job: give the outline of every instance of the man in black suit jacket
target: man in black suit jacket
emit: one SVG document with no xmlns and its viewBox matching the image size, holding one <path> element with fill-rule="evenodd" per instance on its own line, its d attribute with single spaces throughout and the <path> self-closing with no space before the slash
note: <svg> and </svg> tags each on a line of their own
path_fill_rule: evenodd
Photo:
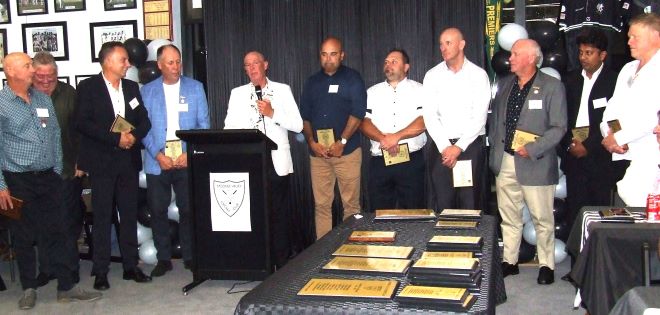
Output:
<svg viewBox="0 0 660 315">
<path fill-rule="evenodd" d="M 138 173 L 142 167 L 140 143 L 151 127 L 139 90 L 138 84 L 132 81 L 123 79 L 129 66 L 128 53 L 121 42 L 108 42 L 103 44 L 99 53 L 99 58 L 102 68 L 101 73 L 81 82 L 77 90 L 77 101 L 76 126 L 81 135 L 80 150 L 78 160 L 78 168 L 89 173 L 92 190 L 92 205 L 94 218 L 93 235 L 93 265 L 92 274 L 96 276 L 93 288 L 106 291 L 109 287 L 107 277 L 110 260 L 110 237 L 113 213 L 116 205 L 119 212 L 120 224 L 119 242 L 124 270 L 123 279 L 139 282 L 148 282 L 152 280 L 138 268 L 137 235 L 137 207 Z M 135 129 L 119 133 L 111 131 L 111 127 L 117 115 L 123 116 Z"/>
<path fill-rule="evenodd" d="M 581 207 L 588 205 L 593 206 L 602 206 L 609 205 L 611 200 L 611 192 L 617 181 L 621 179 L 628 165 L 627 161 L 613 161 L 610 153 L 601 145 L 602 137 L 599 127 L 606 106 L 614 91 L 618 73 L 607 68 L 603 63 L 607 55 L 607 38 L 603 31 L 595 28 L 587 28 L 576 38 L 579 54 L 579 59 L 582 69 L 569 73 L 564 80 L 567 98 L 568 131 L 561 142 L 563 150 L 562 169 L 566 172 L 567 186 L 567 200 L 569 211 L 567 221 L 569 225 L 573 224 Z M 588 137 L 582 141 L 575 138 L 572 131 L 577 127 L 588 127 Z"/>
</svg>

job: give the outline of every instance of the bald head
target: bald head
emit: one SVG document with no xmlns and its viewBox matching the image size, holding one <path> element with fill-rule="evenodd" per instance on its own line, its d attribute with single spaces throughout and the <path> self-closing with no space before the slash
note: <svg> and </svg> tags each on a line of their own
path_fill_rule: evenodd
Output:
<svg viewBox="0 0 660 315">
<path fill-rule="evenodd" d="M 340 67 L 344 57 L 344 54 L 341 41 L 334 37 L 328 37 L 322 42 L 320 52 L 320 62 L 323 69 L 325 73 L 329 75 L 333 75 L 338 69 Z"/>
<path fill-rule="evenodd" d="M 26 90 L 32 83 L 32 79 L 35 71 L 32 65 L 32 60 L 27 54 L 20 52 L 9 53 L 3 60 L 4 71 L 7 79 L 7 84 L 16 92 L 22 90 Z"/>
<path fill-rule="evenodd" d="M 455 69 L 452 70 L 459 70 L 462 66 L 464 59 L 464 55 L 465 41 L 462 32 L 458 29 L 453 27 L 444 30 L 439 37 L 439 46 L 442 56 L 448 67 Z"/>
<path fill-rule="evenodd" d="M 511 71 L 519 76 L 531 73 L 533 74 L 536 70 L 536 66 L 542 55 L 541 49 L 537 42 L 531 39 L 519 39 L 514 44 L 511 50 L 510 65 L 511 63 Z"/>
</svg>

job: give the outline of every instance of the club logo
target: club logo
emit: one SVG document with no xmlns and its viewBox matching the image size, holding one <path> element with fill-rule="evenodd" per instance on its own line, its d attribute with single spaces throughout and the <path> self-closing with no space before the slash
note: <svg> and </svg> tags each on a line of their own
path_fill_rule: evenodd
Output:
<svg viewBox="0 0 660 315">
<path fill-rule="evenodd" d="M 245 180 L 241 181 L 213 181 L 213 190 L 215 199 L 218 205 L 224 213 L 231 217 L 238 211 L 243 203 L 245 194 Z"/>
</svg>

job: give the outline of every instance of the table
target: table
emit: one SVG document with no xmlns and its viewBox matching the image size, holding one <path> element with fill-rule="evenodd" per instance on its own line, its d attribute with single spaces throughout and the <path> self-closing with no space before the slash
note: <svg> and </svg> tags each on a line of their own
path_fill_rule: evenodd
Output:
<svg viewBox="0 0 660 315">
<path fill-rule="evenodd" d="M 642 243 L 656 244 L 660 234 L 660 224 L 648 223 L 636 223 L 632 224 L 620 223 L 593 223 L 588 226 L 589 236 L 580 252 L 580 241 L 582 233 L 582 218 L 586 212 L 606 209 L 610 207 L 582 207 L 568 239 L 568 251 L 577 258 L 570 275 L 580 290 L 583 303 L 591 315 L 608 314 L 620 297 L 627 291 L 634 287 L 642 284 Z M 628 208 L 634 212 L 642 211 L 642 208 Z"/>
<path fill-rule="evenodd" d="M 652 310 L 660 313 L 660 287 L 646 287 L 640 286 L 632 289 L 627 292 L 621 297 L 609 314 L 646 314 Z"/>
<path fill-rule="evenodd" d="M 400 281 L 398 292 L 408 283 L 407 276 L 358 276 L 319 272 L 320 268 L 330 260 L 332 252 L 345 243 L 353 230 L 393 230 L 398 232 L 393 245 L 414 247 L 413 259 L 419 258 L 425 247 L 426 242 L 434 235 L 444 234 L 461 235 L 481 235 L 484 241 L 481 262 L 485 277 L 481 285 L 481 295 L 470 311 L 474 313 L 495 314 L 495 304 L 506 302 L 506 295 L 501 267 L 501 259 L 497 245 L 496 220 L 491 216 L 483 216 L 477 231 L 440 231 L 433 228 L 434 222 L 373 222 L 374 214 L 364 213 L 362 218 L 358 219 L 351 217 L 297 256 L 280 270 L 273 274 L 241 299 L 235 310 L 235 314 L 255 314 L 259 313 L 278 314 L 315 314 L 330 313 L 353 314 L 376 313 L 422 313 L 429 314 L 442 312 L 427 308 L 403 308 L 392 300 L 384 301 L 360 301 L 340 299 L 321 299 L 297 297 L 297 293 L 311 277 L 324 278 L 394 279 Z"/>
</svg>

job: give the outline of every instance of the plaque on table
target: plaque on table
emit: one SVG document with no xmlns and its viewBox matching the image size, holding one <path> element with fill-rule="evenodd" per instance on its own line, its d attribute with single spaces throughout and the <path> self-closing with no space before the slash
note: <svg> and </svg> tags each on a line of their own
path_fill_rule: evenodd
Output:
<svg viewBox="0 0 660 315">
<path fill-rule="evenodd" d="M 392 155 L 386 150 L 381 149 L 383 156 L 385 166 L 389 166 L 398 164 L 410 161 L 410 157 L 408 143 L 399 144 L 399 151 L 396 155 Z"/>
<path fill-rule="evenodd" d="M 470 274 L 476 272 L 479 268 L 479 259 L 475 258 L 455 258 L 421 258 L 415 262 L 411 268 L 411 270 L 427 272 L 428 271 L 432 272 L 459 273 Z"/>
<path fill-rule="evenodd" d="M 8 208 L 5 210 L 1 210 L 0 208 L 0 214 L 5 216 L 11 219 L 18 220 L 21 218 L 22 208 L 24 203 L 22 199 L 19 199 L 12 196 L 10 196 L 13 208 Z"/>
<path fill-rule="evenodd" d="M 347 240 L 354 242 L 394 242 L 396 234 L 396 231 L 353 231 Z"/>
<path fill-rule="evenodd" d="M 331 255 L 336 256 L 365 257 L 384 258 L 393 258 L 406 259 L 410 257 L 414 248 L 409 246 L 393 246 L 371 245 L 343 244 Z"/>
<path fill-rule="evenodd" d="M 435 220 L 436 216 L 433 209 L 381 209 L 375 211 L 375 215 L 374 220 Z"/>
<path fill-rule="evenodd" d="M 442 230 L 472 230 L 476 229 L 479 224 L 479 221 L 454 220 L 438 220 L 434 228 Z"/>
<path fill-rule="evenodd" d="M 164 154 L 168 157 L 169 157 L 173 160 L 175 160 L 183 153 L 182 142 L 181 140 L 168 140 L 170 141 L 166 141 L 165 145 Z"/>
<path fill-rule="evenodd" d="M 635 219 L 633 215 L 625 208 L 611 208 L 607 209 L 598 211 L 601 217 L 601 221 L 612 222 L 630 223 L 634 223 Z"/>
<path fill-rule="evenodd" d="M 443 310 L 464 312 L 470 309 L 476 299 L 473 295 L 469 294 L 468 290 L 464 288 L 455 288 L 428 286 L 407 285 L 400 293 L 396 295 L 395 300 L 403 304 L 414 305 L 420 305 L 429 304 L 436 305 L 443 308 Z"/>
<path fill-rule="evenodd" d="M 461 219 L 465 220 L 469 219 L 472 220 L 481 218 L 481 210 L 469 209 L 443 209 L 438 215 L 439 218 L 456 219 Z"/>
<path fill-rule="evenodd" d="M 331 147 L 335 140 L 333 129 L 329 128 L 330 129 L 319 129 L 316 131 L 318 143 L 325 147 L 326 149 Z"/>
<path fill-rule="evenodd" d="M 621 130 L 622 130 L 622 128 L 618 119 L 614 119 L 616 120 L 611 120 L 607 122 L 608 126 L 612 132 L 613 133 L 615 133 Z"/>
<path fill-rule="evenodd" d="M 460 251 L 452 252 L 441 252 L 443 251 L 430 252 L 424 251 L 426 252 L 422 252 L 420 259 L 431 258 L 473 258 L 475 253 L 471 252 L 458 252 Z"/>
<path fill-rule="evenodd" d="M 359 257 L 344 257 L 340 256 L 334 258 L 324 266 L 322 267 L 321 271 L 332 271 L 349 273 L 353 274 L 358 273 L 366 273 L 387 274 L 404 275 L 408 269 L 412 261 L 408 259 L 373 258 Z"/>
<path fill-rule="evenodd" d="M 115 133 L 128 132 L 129 132 L 135 129 L 135 127 L 123 117 L 120 115 L 116 115 L 116 117 L 111 126 L 110 131 Z"/>
<path fill-rule="evenodd" d="M 372 280 L 350 279 L 339 279 L 311 278 L 297 294 L 298 296 L 321 297 L 336 297 L 374 299 L 391 299 L 398 286 L 399 282 L 395 280 Z"/>
<path fill-rule="evenodd" d="M 583 142 L 588 138 L 589 134 L 589 126 L 585 126 L 581 127 L 577 127 L 572 129 L 573 140 L 574 139 L 578 141 Z"/>
<path fill-rule="evenodd" d="M 536 139 L 540 136 L 533 133 L 516 129 L 514 133 L 513 140 L 512 139 L 511 149 L 515 151 L 516 150 L 520 147 L 532 142 L 536 141 Z"/>
<path fill-rule="evenodd" d="M 431 239 L 427 244 L 427 250 L 434 251 L 463 251 L 480 252 L 483 242 L 482 237 L 478 236 L 467 236 L 445 235 L 438 235 L 431 238 Z"/>
</svg>

